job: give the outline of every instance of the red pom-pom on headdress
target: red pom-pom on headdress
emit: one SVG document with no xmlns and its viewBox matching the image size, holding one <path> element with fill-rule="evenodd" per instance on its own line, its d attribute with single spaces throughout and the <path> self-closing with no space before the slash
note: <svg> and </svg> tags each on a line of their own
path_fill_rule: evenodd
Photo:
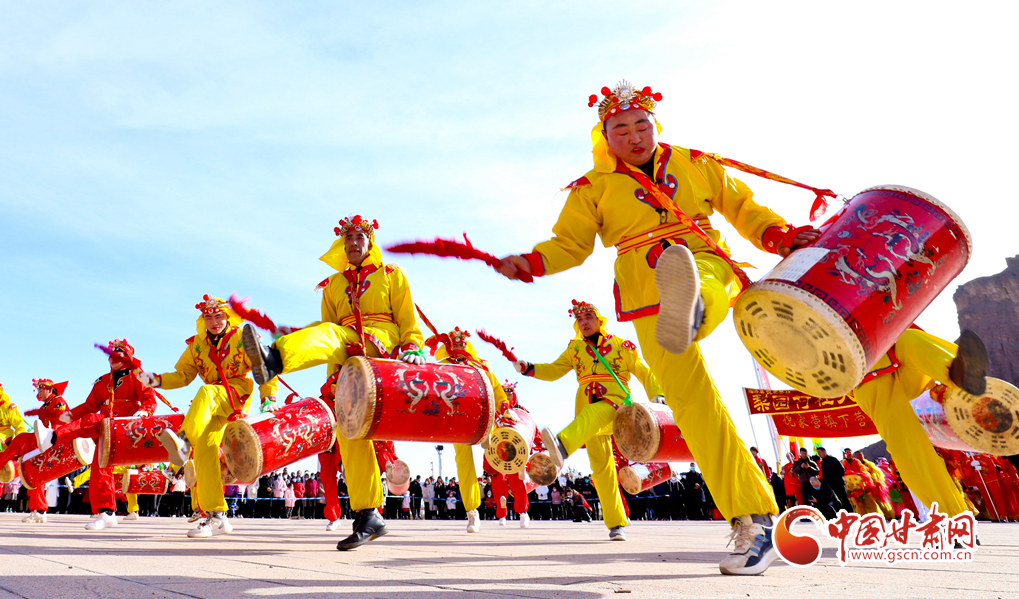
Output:
<svg viewBox="0 0 1019 599">
<path fill-rule="evenodd" d="M 370 223 L 360 215 L 355 215 L 339 220 L 339 226 L 334 228 L 334 233 L 338 236 L 344 236 L 350 229 L 359 230 L 372 237 L 375 230 L 379 228 L 378 220 L 373 219 Z"/>
<path fill-rule="evenodd" d="M 209 315 L 224 311 L 224 310 L 228 304 L 224 300 L 205 294 L 202 301 L 196 304 L 195 308 L 200 310 L 203 315 Z"/>
<path fill-rule="evenodd" d="M 575 318 L 579 318 L 581 314 L 589 312 L 593 313 L 597 313 L 596 307 L 588 302 L 580 301 L 574 299 L 572 302 L 573 307 L 568 312 L 569 315 Z"/>
<path fill-rule="evenodd" d="M 653 112 L 657 102 L 662 101 L 662 94 L 653 91 L 649 85 L 638 91 L 631 83 L 623 80 L 613 90 L 603 86 L 601 92 L 604 97 L 598 106 L 600 120 L 604 121 L 610 117 L 628 110 L 637 109 Z M 597 97 L 592 94 L 589 98 L 589 108 L 597 102 Z"/>
</svg>

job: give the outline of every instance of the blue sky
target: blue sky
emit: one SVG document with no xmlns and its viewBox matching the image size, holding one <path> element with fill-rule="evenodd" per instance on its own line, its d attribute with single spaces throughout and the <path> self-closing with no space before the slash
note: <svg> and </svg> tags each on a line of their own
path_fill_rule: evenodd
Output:
<svg viewBox="0 0 1019 599">
<path fill-rule="evenodd" d="M 498 255 L 525 251 L 548 236 L 566 196 L 557 190 L 591 168 L 588 132 L 597 118 L 586 96 L 625 78 L 665 94 L 658 109 L 667 142 L 726 155 L 849 196 L 871 185 L 897 182 L 938 196 L 959 213 L 975 236 L 975 255 L 957 283 L 998 272 L 1015 249 L 1009 173 L 1017 162 L 1014 101 L 1015 9 L 1007 3 L 974 6 L 862 2 L 845 7 L 806 3 L 678 3 L 522 2 L 489 7 L 475 3 L 387 3 L 384 9 L 359 3 L 66 3 L 55 5 L 2 2 L 0 6 L 0 305 L 5 322 L 0 381 L 23 410 L 34 407 L 31 378 L 69 379 L 68 400 L 78 404 L 107 364 L 91 344 L 125 336 L 137 347 L 146 370 L 169 371 L 194 332 L 195 304 L 204 293 L 249 295 L 277 321 L 300 325 L 318 319 L 320 297 L 312 288 L 332 271 L 317 259 L 331 244 L 337 219 L 356 212 L 381 221 L 380 243 L 469 233 L 478 246 Z M 587 299 L 611 314 L 612 251 L 599 248 L 583 267 L 528 286 L 502 279 L 479 265 L 401 256 L 417 301 L 439 327 L 486 327 L 534 362 L 557 358 L 573 332 L 566 312 L 572 298 Z M 726 323 L 703 346 L 743 437 L 754 443 L 739 387 L 755 385 L 749 357 Z M 575 382 L 568 376 L 557 383 L 521 382 L 520 398 L 545 423 L 562 428 L 572 416 Z M 796 224 L 805 223 L 810 193 L 744 176 L 762 201 Z M 958 333 L 950 287 L 917 322 L 927 330 L 953 340 Z M 736 257 L 757 264 L 759 277 L 776 261 L 729 233 Z M 415 472 L 427 474 L 435 453 L 428 446 L 399 444 Z M 325 375 L 321 368 L 287 378 L 301 393 L 314 394 Z M 494 351 L 482 350 L 502 378 L 519 379 Z M 198 387 L 165 393 L 184 410 Z M 633 338 L 632 326 L 612 324 L 614 333 Z M 586 470 L 584 455 L 570 460 Z"/>
</svg>

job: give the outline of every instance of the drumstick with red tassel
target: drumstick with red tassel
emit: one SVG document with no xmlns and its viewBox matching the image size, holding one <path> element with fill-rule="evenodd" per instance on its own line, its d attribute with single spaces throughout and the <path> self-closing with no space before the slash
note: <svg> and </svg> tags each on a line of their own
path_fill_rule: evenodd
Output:
<svg viewBox="0 0 1019 599">
<path fill-rule="evenodd" d="M 483 329 L 476 330 L 476 332 L 481 339 L 491 344 L 501 351 L 501 352 L 511 363 L 515 363 L 519 360 L 512 351 L 513 348 L 508 348 L 505 342 L 489 334 Z"/>
<path fill-rule="evenodd" d="M 454 240 L 437 238 L 432 241 L 420 241 L 400 243 L 387 247 L 387 251 L 395 253 L 436 255 L 440 257 L 450 257 L 462 260 L 480 260 L 496 270 L 502 261 L 493 255 L 479 250 L 472 245 L 465 232 L 464 236 L 464 243 Z M 528 283 L 534 282 L 531 274 L 520 272 L 517 277 Z"/>
<path fill-rule="evenodd" d="M 284 335 L 301 329 L 285 326 L 279 327 L 265 313 L 255 309 L 248 308 L 246 304 L 251 298 L 238 299 L 235 294 L 231 294 L 229 301 L 231 309 L 241 318 L 250 322 L 259 328 L 267 331 L 275 335 Z"/>
</svg>

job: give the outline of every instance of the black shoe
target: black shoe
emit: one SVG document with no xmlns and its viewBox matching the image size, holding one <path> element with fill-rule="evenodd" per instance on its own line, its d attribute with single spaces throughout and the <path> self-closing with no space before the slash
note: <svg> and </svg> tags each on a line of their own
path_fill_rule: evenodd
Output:
<svg viewBox="0 0 1019 599">
<path fill-rule="evenodd" d="M 950 367 L 950 378 L 952 382 L 969 394 L 977 396 L 983 395 L 986 391 L 986 375 L 988 360 L 988 355 L 985 345 L 976 333 L 968 329 L 962 331 L 960 337 L 956 342 L 958 346 L 957 354 Z"/>
<path fill-rule="evenodd" d="M 261 344 L 258 336 L 253 326 L 249 324 L 245 324 L 242 331 L 242 339 L 244 351 L 252 364 L 252 374 L 257 384 L 263 385 L 276 376 L 282 371 L 282 361 L 279 352 L 273 347 L 268 347 Z"/>
<path fill-rule="evenodd" d="M 351 550 L 388 533 L 384 519 L 379 514 L 377 509 L 370 509 L 357 512 L 353 525 L 353 534 L 342 540 L 337 545 L 337 549 L 341 551 Z"/>
</svg>

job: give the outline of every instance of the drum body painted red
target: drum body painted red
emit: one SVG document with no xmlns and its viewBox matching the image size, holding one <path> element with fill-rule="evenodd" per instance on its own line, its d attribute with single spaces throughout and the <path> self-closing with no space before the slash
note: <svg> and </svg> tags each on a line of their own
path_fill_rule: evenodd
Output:
<svg viewBox="0 0 1019 599">
<path fill-rule="evenodd" d="M 122 488 L 125 493 L 138 494 L 166 494 L 170 483 L 161 471 L 139 471 L 132 469 L 125 472 L 121 482 Z"/>
<path fill-rule="evenodd" d="M 517 474 L 526 468 L 537 432 L 537 426 L 530 414 L 521 407 L 509 408 L 517 418 L 515 420 L 502 416 L 497 420 L 496 425 L 491 434 L 489 444 L 485 452 L 485 458 L 494 471 L 506 474 Z"/>
<path fill-rule="evenodd" d="M 693 461 L 693 457 L 681 432 L 675 424 L 671 408 L 662 404 L 640 401 L 619 407 L 614 422 L 614 440 L 620 453 L 631 462 L 642 463 L 652 463 Z"/>
<path fill-rule="evenodd" d="M 58 443 L 44 452 L 33 451 L 25 455 L 20 462 L 18 470 L 23 484 L 31 490 L 52 480 L 63 477 L 80 468 L 91 464 L 94 456 L 95 444 L 90 438 L 77 438 Z"/>
<path fill-rule="evenodd" d="M 671 466 L 667 463 L 658 463 L 638 464 L 634 463 L 619 469 L 618 476 L 620 484 L 625 491 L 631 495 L 636 495 L 670 479 L 672 475 Z"/>
<path fill-rule="evenodd" d="M 357 356 L 349 359 L 344 365 L 337 384 L 335 410 L 339 431 L 349 439 L 375 439 L 449 443 L 473 445 L 479 442 L 491 430 L 494 420 L 494 393 L 487 375 L 479 369 L 465 365 L 428 363 L 423 365 L 413 365 L 401 361 Z"/>
<path fill-rule="evenodd" d="M 165 428 L 177 432 L 183 424 L 185 415 L 180 413 L 173 414 L 138 417 L 108 418 L 103 421 L 102 433 L 97 443 L 97 448 L 100 453 L 100 467 L 168 462 L 168 453 L 158 437 Z"/>
<path fill-rule="evenodd" d="M 313 397 L 299 400 L 275 410 L 231 422 L 225 427 L 222 445 L 223 457 L 229 471 L 241 484 L 249 484 L 265 473 L 285 467 L 301 459 L 331 450 L 335 441 L 335 419 L 325 400 Z"/>
<path fill-rule="evenodd" d="M 880 186 L 858 193 L 822 230 L 822 234 L 812 246 L 794 251 L 763 278 L 742 293 L 734 306 L 734 322 L 741 339 L 755 359 L 774 375 L 799 391 L 823 398 L 841 397 L 850 392 L 931 302 L 964 269 L 972 252 L 972 240 L 964 224 L 949 208 L 928 194 L 902 186 Z"/>
</svg>

